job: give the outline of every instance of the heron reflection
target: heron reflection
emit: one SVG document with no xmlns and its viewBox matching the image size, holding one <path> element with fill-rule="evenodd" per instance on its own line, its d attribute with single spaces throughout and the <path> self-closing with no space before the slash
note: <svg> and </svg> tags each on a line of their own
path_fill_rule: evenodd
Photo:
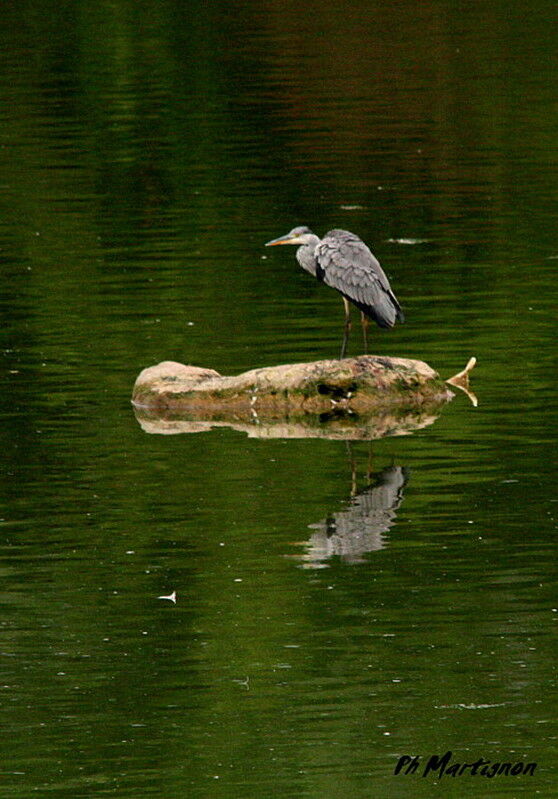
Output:
<svg viewBox="0 0 558 799">
<path fill-rule="evenodd" d="M 385 534 L 395 522 L 398 509 L 403 499 L 403 492 L 409 478 L 409 472 L 405 467 L 391 466 L 376 474 L 374 484 L 352 496 L 346 509 L 332 514 L 321 521 L 308 527 L 315 531 L 304 545 L 305 551 L 301 557 L 305 568 L 325 568 L 327 560 L 336 556 L 346 563 L 353 564 L 364 562 L 364 554 L 370 552 L 382 549 L 386 544 Z"/>
</svg>

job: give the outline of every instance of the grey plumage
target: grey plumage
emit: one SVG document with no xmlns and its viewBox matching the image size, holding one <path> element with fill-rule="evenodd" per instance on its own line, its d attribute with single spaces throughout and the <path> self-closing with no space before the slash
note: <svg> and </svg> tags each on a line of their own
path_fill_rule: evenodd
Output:
<svg viewBox="0 0 558 799">
<path fill-rule="evenodd" d="M 335 289 L 381 327 L 390 328 L 398 321 L 403 323 L 404 317 L 401 307 L 392 290 L 387 277 L 378 261 L 364 242 L 356 235 L 346 230 L 336 229 L 329 231 L 321 240 L 306 227 L 296 227 L 285 236 L 268 242 L 267 246 L 279 244 L 299 244 L 296 256 L 301 267 L 315 276 L 318 280 Z"/>
<path fill-rule="evenodd" d="M 335 229 L 327 234 L 316 247 L 315 256 L 318 264 L 317 277 L 327 285 L 338 290 L 364 313 L 375 320 L 380 327 L 390 328 L 398 321 L 403 322 L 404 318 L 400 305 L 391 289 L 388 279 L 380 264 L 367 246 L 359 237 L 345 230 Z"/>
</svg>

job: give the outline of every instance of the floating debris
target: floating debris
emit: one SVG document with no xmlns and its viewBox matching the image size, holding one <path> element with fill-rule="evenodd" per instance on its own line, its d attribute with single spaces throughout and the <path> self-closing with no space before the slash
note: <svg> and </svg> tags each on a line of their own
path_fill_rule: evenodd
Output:
<svg viewBox="0 0 558 799">
<path fill-rule="evenodd" d="M 171 594 L 167 595 L 162 595 L 158 597 L 158 599 L 171 601 L 172 602 L 176 604 L 176 591 L 173 591 Z"/>
<path fill-rule="evenodd" d="M 473 369 L 477 362 L 476 357 L 471 357 L 464 370 L 445 381 L 447 383 L 460 389 L 467 395 L 474 407 L 478 407 L 478 400 L 476 396 L 469 388 L 469 372 Z"/>
<path fill-rule="evenodd" d="M 503 707 L 507 703 L 504 702 L 500 703 L 483 703 L 479 704 L 471 703 L 461 703 L 445 705 L 435 705 L 435 709 L 460 709 L 469 710 L 488 709 L 498 707 Z"/>
<path fill-rule="evenodd" d="M 427 243 L 431 241 L 429 239 L 411 238 L 389 238 L 386 242 L 399 244 L 404 245 L 413 245 Z"/>
</svg>

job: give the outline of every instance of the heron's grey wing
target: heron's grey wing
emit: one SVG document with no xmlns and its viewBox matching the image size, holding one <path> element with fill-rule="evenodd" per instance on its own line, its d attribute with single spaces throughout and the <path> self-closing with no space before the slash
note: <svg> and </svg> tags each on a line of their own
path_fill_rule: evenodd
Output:
<svg viewBox="0 0 558 799">
<path fill-rule="evenodd" d="M 371 317 L 382 327 L 392 327 L 398 319 L 404 321 L 400 306 L 391 289 L 388 279 L 379 263 L 365 243 L 352 233 L 342 230 L 332 230 L 316 245 L 315 254 L 318 264 L 317 277 L 331 287 L 336 289 L 367 315 Z"/>
</svg>

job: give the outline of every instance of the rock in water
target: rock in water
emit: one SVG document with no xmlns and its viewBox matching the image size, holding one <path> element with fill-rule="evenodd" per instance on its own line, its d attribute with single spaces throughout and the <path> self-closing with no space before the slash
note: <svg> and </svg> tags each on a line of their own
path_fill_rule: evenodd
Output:
<svg viewBox="0 0 558 799">
<path fill-rule="evenodd" d="M 427 406 L 442 405 L 453 397 L 444 380 L 423 361 L 368 355 L 340 360 L 327 360 L 259 368 L 234 376 L 223 376 L 214 370 L 167 361 L 143 370 L 136 380 L 132 401 L 135 407 L 160 415 L 169 412 L 199 419 L 222 418 L 232 414 L 238 419 L 276 419 L 295 416 L 332 414 L 361 414 L 388 409 L 423 409 Z"/>
</svg>

